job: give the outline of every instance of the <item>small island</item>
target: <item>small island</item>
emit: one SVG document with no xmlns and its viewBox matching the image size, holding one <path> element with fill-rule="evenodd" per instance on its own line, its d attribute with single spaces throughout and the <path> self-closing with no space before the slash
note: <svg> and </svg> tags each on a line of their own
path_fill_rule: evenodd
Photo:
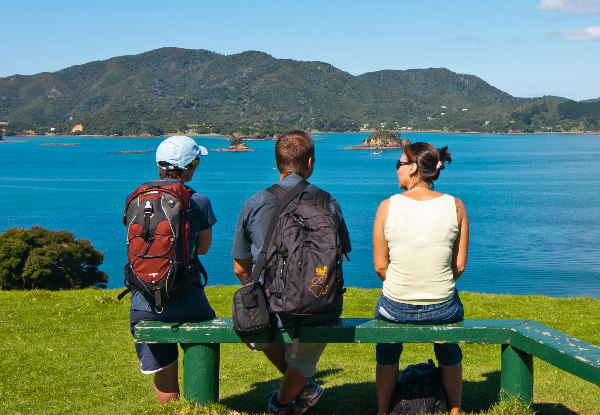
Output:
<svg viewBox="0 0 600 415">
<path fill-rule="evenodd" d="M 402 149 L 411 142 L 406 138 L 400 138 L 400 133 L 395 133 L 388 130 L 378 130 L 373 133 L 363 140 L 362 145 L 346 147 L 345 149 L 348 150 L 366 149 L 373 150 Z"/>
<path fill-rule="evenodd" d="M 215 151 L 234 152 L 251 152 L 256 150 L 249 149 L 240 136 L 234 133 L 233 135 L 229 137 L 230 141 L 230 144 L 228 148 L 221 148 L 215 149 Z"/>
</svg>

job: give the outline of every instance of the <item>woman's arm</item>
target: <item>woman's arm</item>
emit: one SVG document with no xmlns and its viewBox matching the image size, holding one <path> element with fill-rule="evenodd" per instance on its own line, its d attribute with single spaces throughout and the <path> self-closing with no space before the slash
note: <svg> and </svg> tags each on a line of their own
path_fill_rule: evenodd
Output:
<svg viewBox="0 0 600 415">
<path fill-rule="evenodd" d="M 212 243 L 212 227 L 202 231 L 199 231 L 196 241 L 196 253 L 199 255 L 205 255 L 208 251 Z"/>
<path fill-rule="evenodd" d="M 385 281 L 387 271 L 389 263 L 389 249 L 386 239 L 385 241 L 384 228 L 387 220 L 389 209 L 390 199 L 385 199 L 380 205 L 377 211 L 373 228 L 373 260 L 375 271 L 382 281 Z"/>
<path fill-rule="evenodd" d="M 454 276 L 454 280 L 456 280 L 461 276 L 465 269 L 467 261 L 469 240 L 469 226 L 468 219 L 465 207 L 463 203 L 460 199 L 456 198 L 455 199 L 459 232 L 454 244 L 453 252 L 452 267 Z"/>
</svg>

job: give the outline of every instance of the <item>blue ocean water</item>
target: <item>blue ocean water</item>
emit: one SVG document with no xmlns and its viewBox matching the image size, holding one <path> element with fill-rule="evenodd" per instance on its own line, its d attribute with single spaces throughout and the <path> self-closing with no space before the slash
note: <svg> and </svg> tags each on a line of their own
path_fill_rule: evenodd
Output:
<svg viewBox="0 0 600 415">
<path fill-rule="evenodd" d="M 467 269 L 458 282 L 459 289 L 472 292 L 600 297 L 600 137 L 595 135 L 554 134 L 506 135 L 420 133 L 402 133 L 412 141 L 428 141 L 437 146 L 447 145 L 455 160 L 444 170 L 435 189 L 461 198 L 466 206 L 470 222 L 470 249 Z M 162 138 L 32 137 L 11 139 L 29 142 L 0 142 L 0 197 L 1 203 L 0 232 L 15 226 L 28 228 L 35 224 L 55 230 L 68 229 L 80 238 L 88 239 L 106 255 L 101 269 L 109 274 L 109 288 L 121 287 L 126 235 L 120 222 L 125 196 L 140 184 L 157 176 L 153 153 L 117 153 L 113 152 L 155 150 Z M 374 288 L 382 286 L 372 267 L 371 250 L 371 229 L 376 209 L 381 201 L 399 191 L 394 165 L 401 154 L 401 150 L 385 150 L 382 155 L 373 155 L 367 150 L 344 151 L 344 147 L 360 144 L 366 133 L 316 134 L 316 168 L 310 181 L 330 192 L 339 200 L 350 232 L 353 250 L 344 268 L 347 286 Z M 212 152 L 202 159 L 191 186 L 209 197 L 218 220 L 213 230 L 213 246 L 203 262 L 209 273 L 209 284 L 236 284 L 230 252 L 238 211 L 247 197 L 279 180 L 273 156 L 274 141 L 249 141 L 246 145 L 257 151 L 246 153 Z M 210 150 L 228 146 L 222 137 L 200 137 L 196 140 Z M 72 146 L 42 145 L 50 143 L 79 143 Z"/>
</svg>

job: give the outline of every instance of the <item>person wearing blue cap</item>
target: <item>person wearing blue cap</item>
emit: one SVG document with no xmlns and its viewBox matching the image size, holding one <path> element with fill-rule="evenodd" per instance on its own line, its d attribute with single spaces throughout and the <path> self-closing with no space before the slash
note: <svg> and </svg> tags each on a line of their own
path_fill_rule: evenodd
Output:
<svg viewBox="0 0 600 415">
<path fill-rule="evenodd" d="M 198 274 L 198 280 L 183 294 L 175 299 L 159 307 L 139 292 L 134 290 L 131 297 L 130 318 L 130 329 L 132 333 L 136 324 L 140 321 L 202 321 L 214 318 L 215 314 L 207 299 Z M 143 374 L 154 374 L 154 389 L 158 400 L 161 405 L 175 399 L 179 399 L 180 393 L 178 378 L 178 351 L 177 344 L 160 344 L 134 343 Z M 188 136 L 172 136 L 161 142 L 156 152 L 156 161 L 161 181 L 186 183 L 191 181 L 198 166 L 201 156 L 206 156 L 209 152 Z M 187 187 L 191 197 L 191 210 L 189 240 L 190 251 L 194 255 L 206 255 L 212 243 L 212 227 L 216 222 L 209 198 Z"/>
</svg>

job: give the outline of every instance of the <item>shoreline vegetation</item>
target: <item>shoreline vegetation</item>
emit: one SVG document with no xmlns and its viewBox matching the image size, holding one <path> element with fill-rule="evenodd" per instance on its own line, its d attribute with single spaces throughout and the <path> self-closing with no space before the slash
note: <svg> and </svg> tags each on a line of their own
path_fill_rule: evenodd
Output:
<svg viewBox="0 0 600 415">
<path fill-rule="evenodd" d="M 56 134 L 4 136 L 0 143 L 14 143 L 31 142 L 31 140 L 21 140 L 24 138 L 33 139 L 51 137 L 88 138 L 140 138 L 138 139 L 165 137 L 177 135 L 185 135 L 191 137 L 222 137 L 223 140 L 229 140 L 229 136 L 214 133 L 208 134 L 201 134 L 181 132 L 174 132 L 156 136 L 140 135 L 129 135 L 117 136 L 113 135 L 83 134 Z M 525 132 L 495 132 L 471 131 L 467 132 L 463 131 L 431 130 L 412 130 L 408 132 L 395 130 L 388 130 L 397 133 L 407 133 L 405 134 L 418 133 L 449 134 L 480 135 L 518 135 L 541 134 L 581 135 L 591 135 L 600 136 L 600 132 L 588 131 L 567 131 L 555 132 L 547 131 Z M 382 130 L 365 130 L 363 131 L 329 132 L 325 131 L 309 131 L 310 135 L 321 134 L 343 134 L 374 133 Z M 244 141 L 265 141 L 276 140 L 275 135 L 271 138 L 244 138 Z"/>
<path fill-rule="evenodd" d="M 277 386 L 281 376 L 261 353 L 255 353 L 242 344 L 222 344 L 221 349 L 220 382 L 220 402 L 213 407 L 194 409 L 184 401 L 161 409 L 157 404 L 152 387 L 152 376 L 141 375 L 128 324 L 129 300 L 117 301 L 120 289 L 84 289 L 56 291 L 0 291 L 0 325 L 4 336 L 0 348 L 3 375 L 0 379 L 0 413 L 41 414 L 72 414 L 123 415 L 128 414 L 187 415 L 264 414 L 267 397 Z M 600 299 L 497 295 L 461 292 L 466 318 L 504 318 L 533 320 L 593 344 L 600 345 L 600 333 L 591 322 L 600 320 Z M 326 348 L 314 378 L 327 392 L 310 413 L 316 415 L 376 413 L 375 370 L 375 344 L 332 344 Z M 463 408 L 465 414 L 508 415 L 527 415 L 527 409 L 510 404 L 507 409 L 498 407 L 499 398 L 501 354 L 498 346 L 465 344 L 463 348 L 464 381 Z M 534 358 L 534 410 L 543 415 L 600 414 L 599 387 Z M 370 317 L 381 289 L 360 289 L 349 287 L 345 295 L 343 317 Z M 217 316 L 231 316 L 231 299 L 238 286 L 208 286 L 205 292 Z M 426 361 L 434 356 L 431 344 L 406 344 L 401 359 L 401 366 Z M 573 317 L 585 315 L 586 319 Z"/>
</svg>

